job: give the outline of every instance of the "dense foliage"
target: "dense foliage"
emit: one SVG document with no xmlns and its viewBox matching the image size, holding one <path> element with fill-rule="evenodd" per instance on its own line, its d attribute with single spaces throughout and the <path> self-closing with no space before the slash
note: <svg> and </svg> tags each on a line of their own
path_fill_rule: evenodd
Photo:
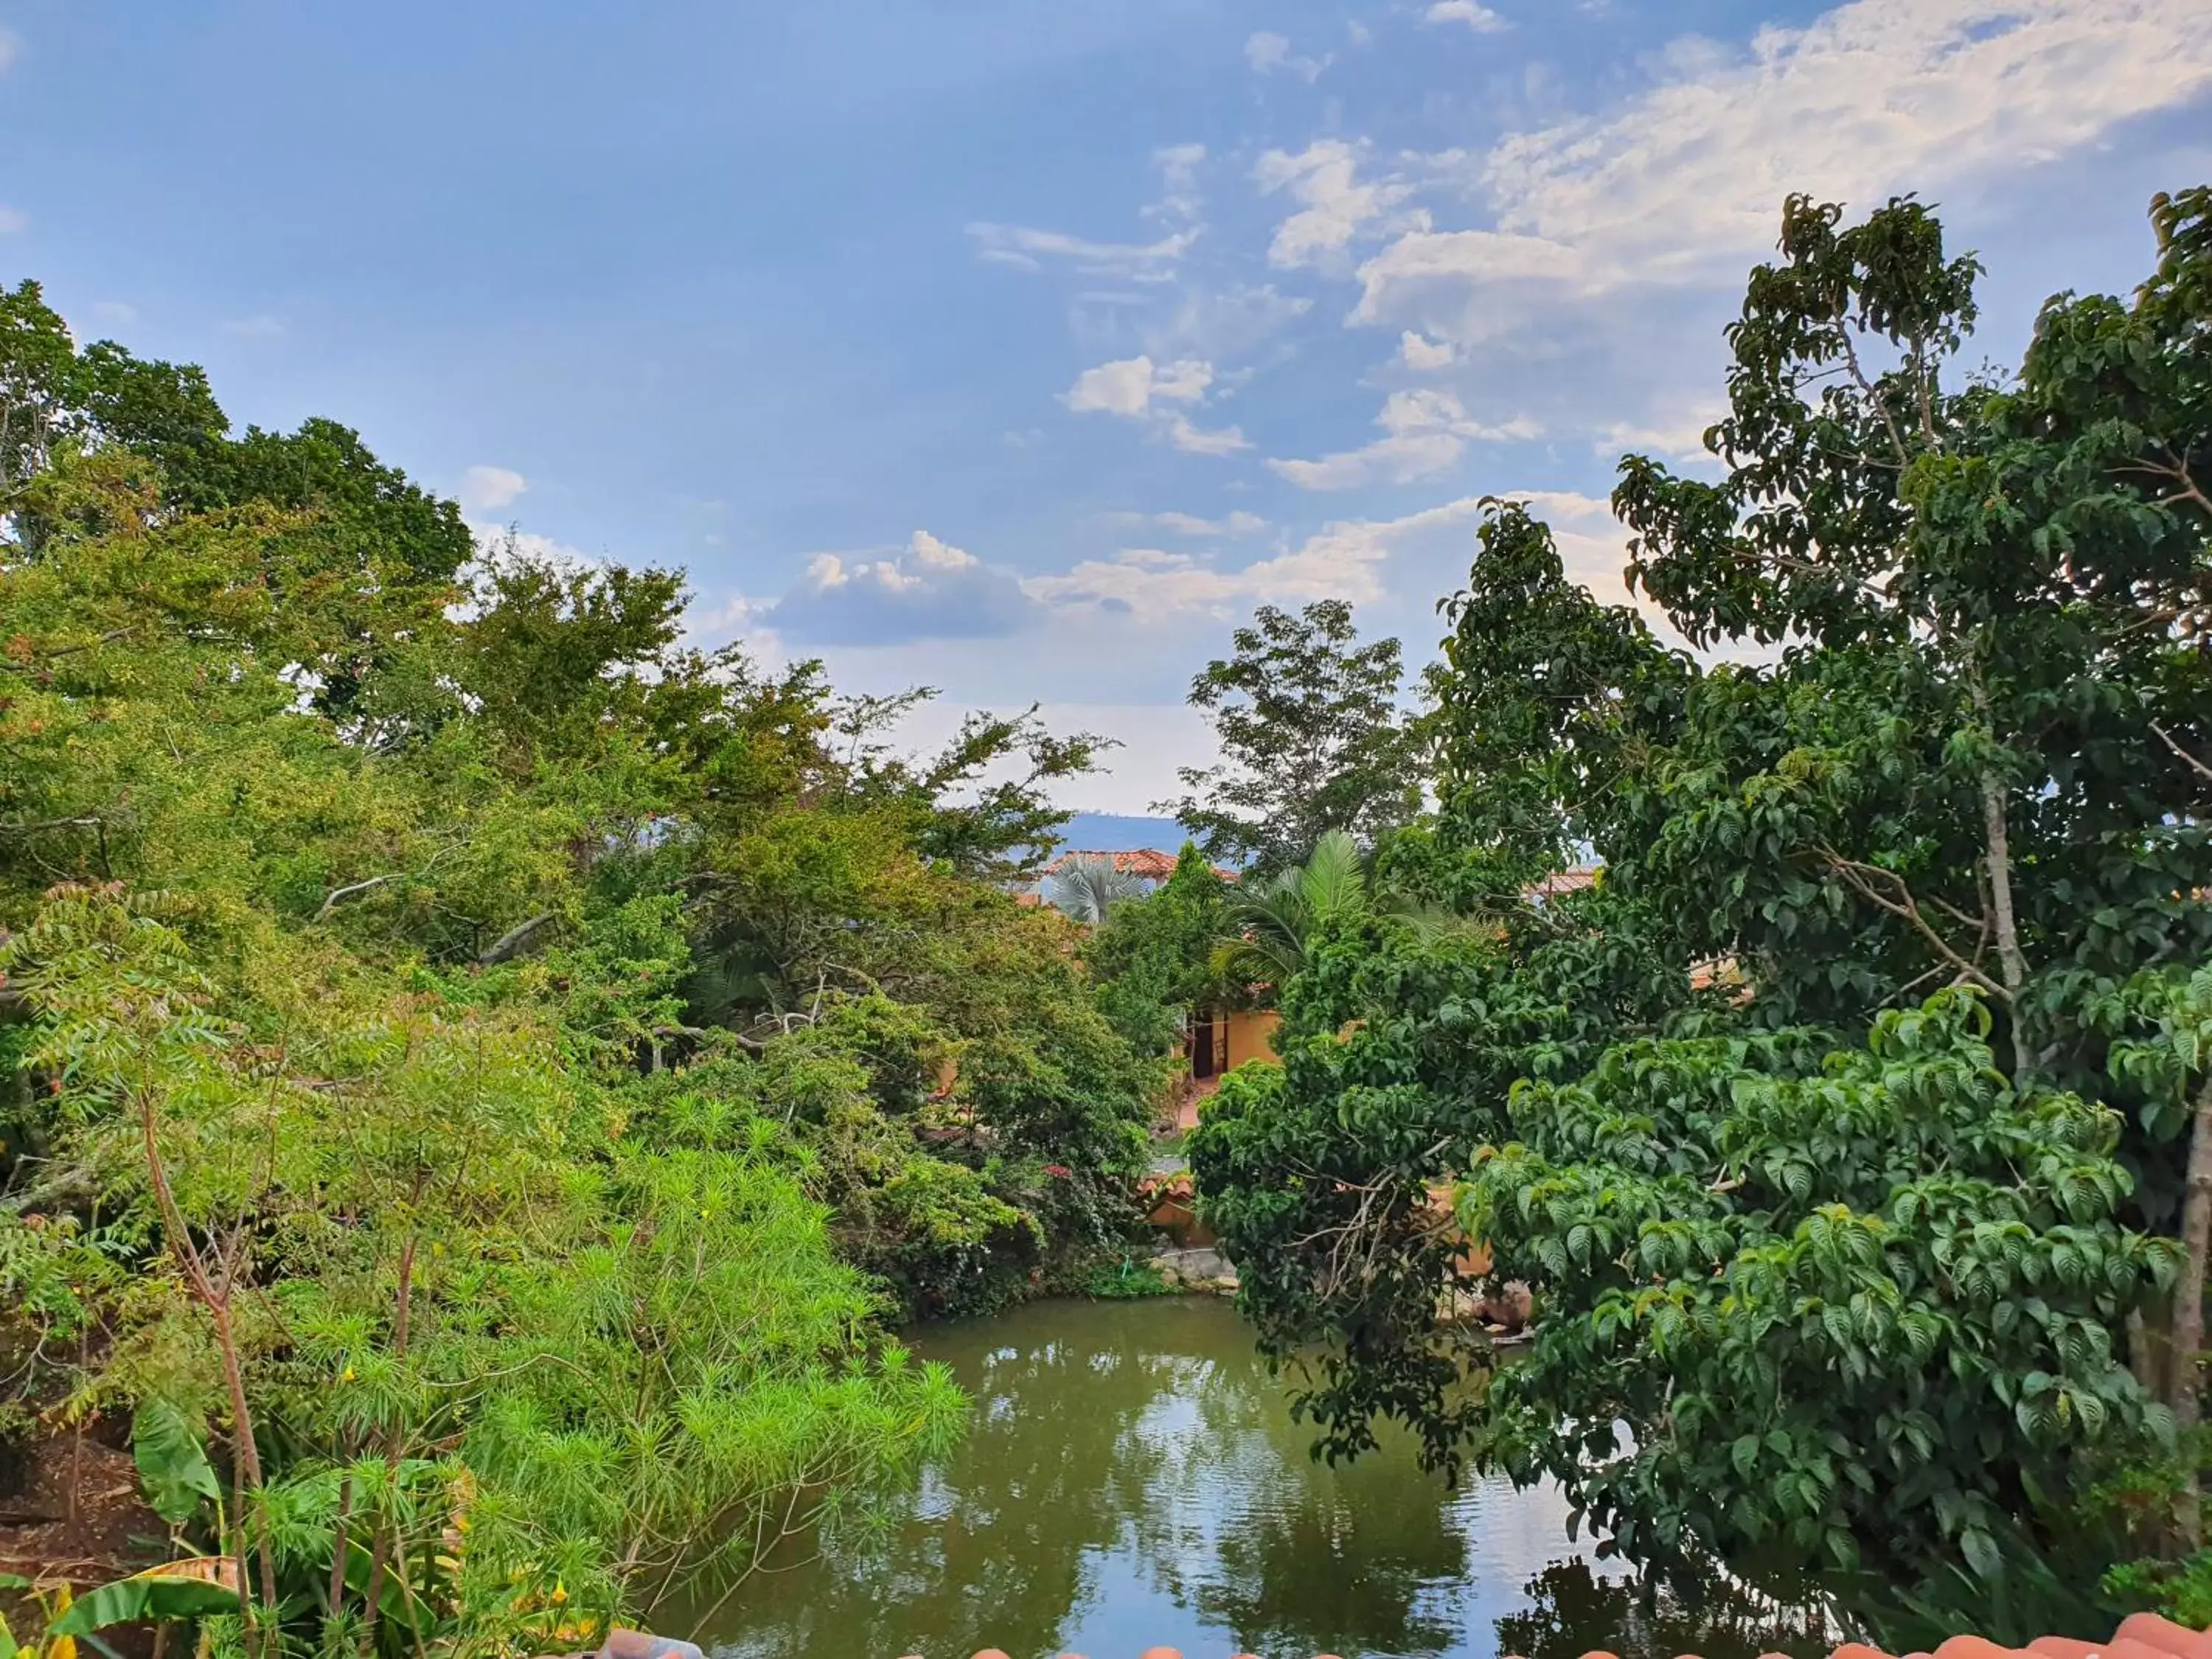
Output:
<svg viewBox="0 0 2212 1659">
<path fill-rule="evenodd" d="M 200 374 L 74 342 L 27 283 L 0 308 L 0 1432 L 13 1452 L 150 1423 L 173 1455 L 145 1461 L 181 1544 L 237 1557 L 249 1595 L 242 1637 L 401 1652 L 434 1640 L 484 1652 L 574 1647 L 613 1614 L 736 1579 L 782 1533 L 850 1509 L 958 1430 L 958 1390 L 882 1334 L 890 1314 L 988 1308 L 1119 1250 L 1164 1059 L 1099 1001 L 1059 914 L 1019 907 L 1001 888 L 1049 848 L 1049 781 L 1088 766 L 1095 745 L 1022 717 L 972 719 L 940 756 L 902 757 L 886 733 L 913 699 L 839 699 L 813 663 L 781 669 L 681 644 L 678 574 L 549 564 L 511 546 L 476 552 L 458 515 L 328 422 L 234 438 Z"/>
<path fill-rule="evenodd" d="M 2212 742 L 2212 191 L 2154 204 L 2160 264 L 2133 298 L 2054 298 L 2016 375 L 1959 379 L 1978 270 L 1911 200 L 1847 225 L 1837 207 L 1792 201 L 1776 263 L 1754 271 L 1730 339 L 1729 414 L 1707 434 L 1713 464 L 1686 476 L 1628 457 L 1615 501 L 1633 537 L 1633 580 L 1706 659 L 1663 647 L 1633 610 L 1601 606 L 1567 582 L 1547 532 L 1516 503 L 1493 503 L 1431 687 L 1438 813 L 1381 848 L 1383 880 L 1473 924 L 1424 928 L 1374 902 L 1322 926 L 1283 994 L 1283 1067 L 1232 1075 L 1194 1137 L 1193 1164 L 1265 1342 L 1308 1368 L 1304 1402 L 1333 1452 L 1361 1450 L 1379 1416 L 1407 1419 L 1437 1459 L 1553 1476 L 1626 1547 L 1932 1575 L 1958 1562 L 1984 1579 L 2087 1527 L 2092 1492 L 2134 1491 L 2134 1542 L 2189 1549 L 2201 1538 L 2202 1507 L 2174 1435 L 2194 1423 L 2212 1194 L 2212 1065 L 2187 988 L 2212 944 L 2206 809 Z M 1475 1237 L 1491 1247 L 1490 1277 L 1528 1284 L 1539 1314 L 1528 1358 L 1493 1374 L 1480 1333 L 1456 1321 Z M 1559 896 L 1525 884 L 1589 852 L 1604 866 L 1595 888 Z"/>
<path fill-rule="evenodd" d="M 1350 605 L 1329 599 L 1314 602 L 1295 615 L 1268 605 L 1233 634 L 1230 657 L 1213 660 L 1193 680 L 1188 702 L 1210 718 L 1223 758 L 1214 767 L 1182 769 L 1183 798 L 1158 805 L 1194 831 L 1211 858 L 1265 873 L 1301 860 L 1322 835 L 1334 829 L 1368 836 L 1411 818 L 1420 808 L 1420 772 L 1413 759 L 1419 735 L 1397 703 L 1403 666 L 1395 638 L 1358 643 Z"/>
</svg>

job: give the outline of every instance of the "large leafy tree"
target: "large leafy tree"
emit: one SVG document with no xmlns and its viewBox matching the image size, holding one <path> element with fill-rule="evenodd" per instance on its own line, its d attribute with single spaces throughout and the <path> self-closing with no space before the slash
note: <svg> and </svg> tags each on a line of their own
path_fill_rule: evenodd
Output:
<svg viewBox="0 0 2212 1659">
<path fill-rule="evenodd" d="M 682 643 L 680 572 L 555 566 L 506 545 L 474 562 L 455 507 L 420 491 L 337 426 L 233 438 L 198 372 L 76 343 L 30 284 L 0 297 L 0 1437 L 137 1413 L 179 1468 L 222 1467 L 235 1481 L 164 1480 L 160 1504 L 193 1542 L 238 1559 L 256 1650 L 534 1652 L 596 1640 L 586 1626 L 748 1572 L 781 1529 L 866 1499 L 959 1426 L 958 1391 L 884 1334 L 890 1312 L 989 1308 L 1120 1243 L 1162 1060 L 1132 1045 L 1073 956 L 1064 922 L 1018 907 L 999 883 L 1051 842 L 1050 781 L 1088 765 L 1096 744 L 1024 716 L 973 719 L 940 754 L 902 757 L 882 743 L 884 699 L 840 699 L 813 662 L 780 671 Z"/>
<path fill-rule="evenodd" d="M 1215 860 L 1266 872 L 1300 861 L 1326 832 L 1340 829 L 1370 842 L 1382 830 L 1411 818 L 1421 805 L 1422 778 L 1416 735 L 1399 702 L 1402 666 L 1399 643 L 1392 638 L 1359 644 L 1350 605 L 1334 599 L 1316 601 L 1297 614 L 1266 605 L 1232 635 L 1231 656 L 1213 660 L 1191 684 L 1188 702 L 1211 717 L 1224 759 L 1212 768 L 1182 769 L 1185 795 L 1156 808 L 1176 815 Z"/>
<path fill-rule="evenodd" d="M 1384 869 L 1497 918 L 1490 929 L 1437 938 L 1380 916 L 1333 932 L 1285 991 L 1282 1072 L 1231 1079 L 1200 1132 L 1193 1163 L 1267 1341 L 1316 1365 L 1307 1400 L 1334 1449 L 1361 1449 L 1377 1414 L 1408 1418 L 1436 1455 L 1551 1473 L 1638 1548 L 1702 1545 L 1921 1570 L 1958 1550 L 1987 1571 L 2007 1535 L 2050 1540 L 2037 1496 L 2159 1444 L 2162 1399 L 2191 1414 L 2212 1181 L 2183 1208 L 2179 1149 L 2203 1075 L 2179 1048 L 2174 976 L 2206 956 L 2204 575 L 2209 191 L 2157 203 L 2160 267 L 2132 299 L 2054 299 L 2014 380 L 1959 378 L 1976 267 L 1946 253 L 1934 216 L 1904 200 L 1848 226 L 1837 208 L 1793 200 L 1777 262 L 1753 272 L 1732 342 L 1729 416 L 1711 433 L 1717 481 L 1626 459 L 1615 503 L 1633 533 L 1636 580 L 1698 644 L 1781 648 L 1772 666 L 1698 669 L 1563 585 L 1540 528 L 1509 507 L 1492 513 L 1436 685 L 1444 812 Z M 1472 1233 L 1534 1288 L 1540 1313 L 1531 1363 L 1486 1382 L 1480 1342 L 1447 1319 Z M 1588 846 L 1606 866 L 1595 891 L 1501 908 L 1499 890 L 1531 865 Z M 2176 1278 L 2174 1364 L 2140 1332 Z M 1458 1179 L 1460 1236 L 1440 1224 L 1432 1194 Z"/>
</svg>

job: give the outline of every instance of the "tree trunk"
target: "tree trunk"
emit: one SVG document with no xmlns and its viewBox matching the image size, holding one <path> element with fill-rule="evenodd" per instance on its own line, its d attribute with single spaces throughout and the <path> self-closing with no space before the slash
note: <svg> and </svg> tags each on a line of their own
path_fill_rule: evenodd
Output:
<svg viewBox="0 0 2212 1659">
<path fill-rule="evenodd" d="M 209 1311 L 222 1362 L 233 1420 L 234 1507 L 244 1508 L 244 1492 L 258 1493 L 264 1480 L 232 1320 L 228 1286 L 216 1287 L 176 1200 L 159 1150 L 155 1106 L 150 1090 L 140 1089 L 137 1100 L 144 1155 L 170 1249 L 178 1261 L 195 1296 Z M 258 1537 L 260 1570 L 260 1599 L 272 1618 L 276 1617 L 276 1589 L 272 1547 L 264 1524 L 253 1529 Z M 248 1519 L 242 1512 L 234 1517 L 240 1530 L 240 1595 L 251 1640 L 258 1625 L 248 1565 L 243 1549 Z"/>
<path fill-rule="evenodd" d="M 342 1480 L 334 1529 L 332 1561 L 328 1591 L 328 1612 L 334 1626 L 342 1615 L 346 1588 L 346 1572 L 349 1561 L 350 1541 L 349 1532 L 352 1506 L 352 1482 L 349 1474 Z"/>
<path fill-rule="evenodd" d="M 2174 1299 L 2172 1326 L 2172 1405 L 2177 1425 L 2186 1443 L 2201 1420 L 2200 1373 L 2204 1325 L 2204 1285 L 2212 1259 L 2212 1078 L 2208 1079 L 2196 1098 L 2181 1223 L 2185 1263 Z M 2176 1522 L 2183 1544 L 2192 1552 L 2202 1546 L 2202 1506 L 2194 1464 L 2194 1449 L 2185 1443 L 2185 1454 L 2191 1461 L 2186 1484 L 2179 1497 Z"/>
<path fill-rule="evenodd" d="M 2004 785 L 1993 771 L 1984 769 L 1979 776 L 1992 915 L 2001 976 L 2005 988 L 2016 1080 L 2028 1070 L 2027 1050 L 2021 1032 L 2020 993 L 2026 979 L 2026 962 L 2019 940 L 2014 896 Z"/>
</svg>

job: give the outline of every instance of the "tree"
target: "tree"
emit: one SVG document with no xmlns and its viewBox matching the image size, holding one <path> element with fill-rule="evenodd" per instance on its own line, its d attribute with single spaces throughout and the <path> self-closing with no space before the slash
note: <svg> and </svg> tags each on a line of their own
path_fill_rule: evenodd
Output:
<svg viewBox="0 0 2212 1659">
<path fill-rule="evenodd" d="M 1229 886 L 1193 842 L 1185 842 L 1170 878 L 1148 896 L 1115 904 L 1084 945 L 1084 961 L 1098 988 L 1100 1006 L 1142 1053 L 1166 1055 L 1187 1037 L 1192 1015 L 1218 997 L 1222 988 L 1212 961 L 1224 927 Z"/>
<path fill-rule="evenodd" d="M 1301 860 L 1328 830 L 1342 830 L 1365 842 L 1419 811 L 1422 780 L 1414 732 L 1397 702 L 1401 674 L 1400 647 L 1395 639 L 1358 645 L 1351 607 L 1340 600 L 1321 600 L 1296 614 L 1262 605 L 1250 624 L 1235 630 L 1231 657 L 1212 661 L 1193 682 L 1188 700 L 1211 717 L 1224 760 L 1215 767 L 1180 771 L 1186 795 L 1154 809 L 1172 813 L 1196 835 L 1209 857 L 1264 874 Z"/>
<path fill-rule="evenodd" d="M 1264 881 L 1247 880 L 1228 896 L 1211 964 L 1223 983 L 1247 989 L 1282 984 L 1304 968 L 1308 941 L 1329 922 L 1347 920 L 1366 910 L 1370 899 L 1360 849 L 1348 833 L 1334 830 L 1323 835 L 1303 865 L 1280 871 Z"/>
<path fill-rule="evenodd" d="M 1054 908 L 1077 922 L 1094 927 L 1104 924 L 1115 904 L 1142 896 L 1146 890 L 1143 878 L 1118 866 L 1113 854 L 1078 854 L 1066 857 L 1050 876 L 1051 902 Z"/>
<path fill-rule="evenodd" d="M 1437 1460 L 1554 1474 L 1636 1549 L 1719 1548 L 1923 1574 L 1960 1551 L 1980 1576 L 2058 1539 L 2037 1494 L 2088 1486 L 2100 1470 L 2160 1456 L 2165 1402 L 2188 1416 L 2203 1285 L 2164 1232 L 2212 1229 L 2179 1190 L 2194 1085 L 2172 996 L 2126 989 L 2191 970 L 2211 953 L 2203 766 L 2212 704 L 2201 635 L 2208 539 L 2203 335 L 2212 192 L 2157 203 L 2160 268 L 2131 301 L 2054 299 L 2014 382 L 1950 379 L 1973 313 L 1973 261 L 1947 256 L 1933 216 L 1903 200 L 1847 227 L 1837 208 L 1792 201 L 1777 264 L 1753 271 L 1733 347 L 1717 483 L 1626 459 L 1615 504 L 1633 533 L 1634 578 L 1695 642 L 1782 645 L 1778 662 L 1699 669 L 1561 586 L 1540 529 L 1508 507 L 1492 512 L 1433 691 L 1444 810 L 1382 869 L 1492 920 L 1471 933 L 1429 937 L 1383 915 L 1323 931 L 1283 992 L 1282 1072 L 1231 1081 L 1203 1119 L 1192 1155 L 1206 1212 L 1243 1267 L 1244 1298 L 1273 1352 L 1313 1355 L 1307 1401 L 1333 1451 L 1364 1449 L 1376 1415 L 1406 1418 Z M 1529 1363 L 1491 1376 L 1480 1340 L 1450 1321 L 1468 1236 L 1533 1288 L 1541 1313 Z M 1581 842 L 1604 862 L 1597 888 L 1535 905 L 1499 902 L 1506 882 Z M 2185 1349 L 2172 1365 L 2130 1336 L 2160 1321 Z M 1458 1232 L 1439 1221 L 1432 1192 L 1458 1181 Z M 1602 1443 L 1622 1419 L 1637 1450 Z"/>
<path fill-rule="evenodd" d="M 1601 606 L 1583 586 L 1568 580 L 1549 531 L 1518 501 L 1486 499 L 1467 586 L 1440 606 L 1450 629 L 1429 684 L 1440 696 L 1428 720 L 1439 764 L 1437 827 L 1447 849 L 1465 855 L 1492 897 L 1515 893 L 1526 883 L 1559 868 L 1601 836 L 1613 820 L 1619 793 L 1674 732 L 1692 669 L 1680 653 L 1663 650 L 1631 606 Z"/>
<path fill-rule="evenodd" d="M 191 1544 L 235 1557 L 255 1644 L 391 1658 L 433 1649 L 484 1657 L 584 1646 L 617 1613 L 726 1592 L 776 1537 L 879 1497 L 961 1425 L 959 1391 L 885 1334 L 889 1315 L 987 1310 L 1121 1255 L 1165 1056 L 1133 1044 L 1072 952 L 1065 923 L 1017 904 L 1000 884 L 1049 848 L 1051 781 L 1088 766 L 1097 744 L 1023 716 L 974 718 L 940 754 L 900 756 L 881 737 L 901 699 L 840 699 L 816 662 L 779 670 L 681 643 L 681 572 L 550 564 L 509 544 L 474 564 L 456 507 L 421 491 L 333 423 L 233 439 L 199 373 L 74 342 L 30 284 L 0 299 L 0 1433 L 11 1440 L 126 1414 L 161 1425 L 172 1468 L 223 1467 L 238 1485 L 162 1477 L 161 1507 Z"/>
</svg>

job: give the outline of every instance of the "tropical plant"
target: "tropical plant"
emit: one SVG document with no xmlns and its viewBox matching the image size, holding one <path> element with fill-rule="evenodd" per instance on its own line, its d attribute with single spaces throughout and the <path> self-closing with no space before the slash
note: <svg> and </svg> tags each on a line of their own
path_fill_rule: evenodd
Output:
<svg viewBox="0 0 2212 1659">
<path fill-rule="evenodd" d="M 1088 927 L 1103 925 L 1116 903 L 1143 896 L 1148 889 L 1146 881 L 1134 872 L 1121 869 L 1113 854 L 1075 853 L 1063 858 L 1049 877 L 1051 903 L 1072 920 Z"/>
<path fill-rule="evenodd" d="M 1280 870 L 1269 878 L 1238 883 L 1224 906 L 1224 930 L 1211 959 L 1215 975 L 1224 981 L 1246 988 L 1282 984 L 1305 967 L 1307 940 L 1324 924 L 1356 916 L 1368 908 L 1369 896 L 1363 851 L 1350 834 L 1340 830 L 1323 834 L 1303 864 Z"/>
</svg>

